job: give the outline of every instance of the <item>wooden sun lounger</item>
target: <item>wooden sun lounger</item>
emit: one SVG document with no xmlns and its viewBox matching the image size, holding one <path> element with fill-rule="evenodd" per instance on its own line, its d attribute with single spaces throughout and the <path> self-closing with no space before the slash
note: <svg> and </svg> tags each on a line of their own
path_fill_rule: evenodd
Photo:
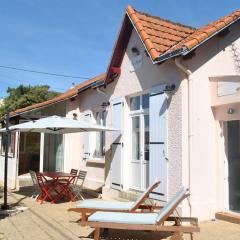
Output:
<svg viewBox="0 0 240 240">
<path fill-rule="evenodd" d="M 169 232 L 173 233 L 170 240 L 183 240 L 182 233 L 188 233 L 193 237 L 193 232 L 198 232 L 201 230 L 198 226 L 198 219 L 196 218 L 177 217 L 171 216 L 174 212 L 179 204 L 187 197 L 189 196 L 187 189 L 182 188 L 158 213 L 140 213 L 136 212 L 132 213 L 120 212 L 97 212 L 90 216 L 87 223 L 88 226 L 95 228 L 94 237 L 95 240 L 100 240 L 100 229 L 116 229 L 131 230 L 148 231 Z M 188 225 L 183 225 L 183 223 L 188 223 Z"/>
<path fill-rule="evenodd" d="M 151 205 L 144 205 L 145 200 L 147 199 L 152 191 L 159 186 L 160 182 L 161 181 L 158 181 L 152 185 L 134 202 L 119 202 L 115 201 L 93 200 L 86 200 L 79 202 L 79 203 L 76 208 L 72 208 L 68 209 L 68 211 L 72 211 L 74 212 L 81 213 L 81 225 L 84 226 L 86 225 L 87 217 L 87 215 L 90 215 L 98 211 L 105 212 L 134 212 L 138 209 L 149 209 L 147 210 L 152 211 L 156 208 L 155 207 Z"/>
</svg>

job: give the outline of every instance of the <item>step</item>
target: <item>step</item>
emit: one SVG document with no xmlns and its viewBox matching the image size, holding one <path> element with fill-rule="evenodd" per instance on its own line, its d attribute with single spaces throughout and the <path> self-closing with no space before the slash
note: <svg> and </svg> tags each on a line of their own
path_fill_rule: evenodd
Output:
<svg viewBox="0 0 240 240">
<path fill-rule="evenodd" d="M 215 214 L 216 219 L 217 219 L 233 223 L 240 224 L 240 214 L 236 213 L 228 212 L 219 212 Z"/>
<path fill-rule="evenodd" d="M 103 198 L 108 199 L 114 199 L 120 201 L 136 201 L 141 194 L 142 192 L 137 191 L 133 190 L 121 190 L 123 191 L 107 188 L 108 187 L 103 187 Z"/>
</svg>

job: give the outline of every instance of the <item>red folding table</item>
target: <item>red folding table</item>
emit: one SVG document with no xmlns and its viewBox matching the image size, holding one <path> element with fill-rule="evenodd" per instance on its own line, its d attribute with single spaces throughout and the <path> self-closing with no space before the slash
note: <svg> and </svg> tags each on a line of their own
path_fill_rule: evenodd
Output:
<svg viewBox="0 0 240 240">
<path fill-rule="evenodd" d="M 73 192 L 71 191 L 70 184 L 73 184 L 75 181 L 77 177 L 78 176 L 73 174 L 62 172 L 42 172 L 41 174 L 46 177 L 48 177 L 52 179 L 52 186 L 54 186 L 54 187 L 49 194 L 51 195 L 53 192 L 57 192 L 58 193 L 54 196 L 52 196 L 52 200 L 51 203 L 56 203 L 57 200 L 65 196 L 69 198 L 69 200 L 73 201 L 75 200 L 75 196 Z"/>
</svg>

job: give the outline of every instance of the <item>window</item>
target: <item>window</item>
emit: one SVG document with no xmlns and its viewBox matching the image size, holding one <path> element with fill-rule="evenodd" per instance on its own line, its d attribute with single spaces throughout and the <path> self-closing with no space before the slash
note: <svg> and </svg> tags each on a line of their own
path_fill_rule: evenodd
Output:
<svg viewBox="0 0 240 240">
<path fill-rule="evenodd" d="M 95 150 L 93 156 L 94 157 L 99 158 L 103 158 L 105 155 L 105 132 L 103 131 L 99 132 L 96 132 L 96 141 Z M 104 126 L 106 126 L 106 111 L 98 111 L 100 112 L 96 112 L 95 116 L 96 124 Z"/>
<path fill-rule="evenodd" d="M 149 94 L 144 94 L 142 97 L 142 108 L 145 109 L 149 109 Z"/>
<path fill-rule="evenodd" d="M 149 161 L 149 94 L 138 95 L 140 96 L 131 97 L 130 100 L 130 108 L 131 112 L 130 114 L 132 118 L 132 158 L 136 160 L 141 160 L 142 156 L 145 161 Z"/>
<path fill-rule="evenodd" d="M 133 111 L 140 110 L 140 96 L 138 96 L 130 98 L 130 110 Z"/>
<path fill-rule="evenodd" d="M 10 135 L 9 133 L 9 140 L 8 155 L 9 156 L 13 157 L 14 156 L 14 152 L 15 138 L 15 133 L 11 133 Z M 5 154 L 6 144 L 6 138 L 4 134 L 2 134 L 1 141 L 1 155 L 4 155 Z"/>
<path fill-rule="evenodd" d="M 149 94 L 145 94 L 141 96 L 138 96 L 130 98 L 130 109 L 131 111 L 135 111 L 149 109 Z"/>
</svg>

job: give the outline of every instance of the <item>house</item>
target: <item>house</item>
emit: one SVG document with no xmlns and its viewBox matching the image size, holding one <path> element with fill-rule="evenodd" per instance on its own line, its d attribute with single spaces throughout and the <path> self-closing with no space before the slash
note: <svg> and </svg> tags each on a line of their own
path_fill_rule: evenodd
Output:
<svg viewBox="0 0 240 240">
<path fill-rule="evenodd" d="M 215 218 L 215 212 L 226 211 L 240 211 L 240 187 L 237 174 L 240 169 L 240 153 L 238 149 L 238 145 L 240 138 L 240 106 L 239 102 L 240 72 L 240 9 L 206 26 L 197 29 L 137 11 L 133 7 L 129 6 L 126 11 L 106 74 L 101 80 L 77 89 L 74 98 L 65 99 L 66 116 L 105 125 L 111 125 L 122 130 L 116 133 L 89 133 L 69 134 L 64 136 L 64 162 L 62 167 L 66 172 L 72 167 L 88 170 L 86 185 L 93 188 L 102 187 L 103 194 L 114 196 L 126 196 L 145 189 L 148 185 L 157 180 L 161 179 L 161 186 L 151 195 L 155 200 L 166 201 L 183 185 L 189 187 L 190 191 L 191 214 L 202 220 Z M 189 207 L 187 203 L 182 205 L 181 210 L 184 214 L 189 214 Z"/>
<path fill-rule="evenodd" d="M 62 160 L 66 159 L 65 155 L 64 146 L 64 136 L 39 133 L 11 133 L 10 147 L 9 145 L 8 168 L 8 184 L 11 189 L 18 189 L 20 184 L 21 185 L 28 183 L 30 179 L 28 175 L 29 170 L 42 171 L 64 171 L 63 163 L 66 166 Z M 38 119 L 42 117 L 55 115 L 62 116 L 66 116 L 68 102 L 74 101 L 74 100 L 78 93 L 78 88 L 94 87 L 93 85 L 98 82 L 101 82 L 105 75 L 106 74 L 101 74 L 101 75 L 75 86 L 66 92 L 50 100 L 23 108 L 10 113 L 10 124 L 16 124 L 25 122 L 31 120 Z M 3 182 L 4 176 L 4 154 L 5 156 L 4 138 L 0 138 L 0 170 L 0 182 Z"/>
</svg>

